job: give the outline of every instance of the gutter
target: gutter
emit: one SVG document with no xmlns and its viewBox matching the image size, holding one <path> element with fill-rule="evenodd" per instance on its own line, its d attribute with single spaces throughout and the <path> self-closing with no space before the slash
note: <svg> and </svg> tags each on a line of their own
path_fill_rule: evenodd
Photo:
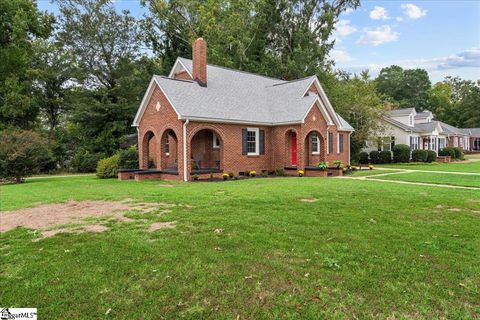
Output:
<svg viewBox="0 0 480 320">
<path fill-rule="evenodd" d="M 182 137 L 183 141 L 183 169 L 184 181 L 186 182 L 188 181 L 187 172 L 187 142 L 186 138 L 187 134 L 186 133 L 187 125 L 189 124 L 189 120 L 187 119 L 183 125 Z"/>
</svg>

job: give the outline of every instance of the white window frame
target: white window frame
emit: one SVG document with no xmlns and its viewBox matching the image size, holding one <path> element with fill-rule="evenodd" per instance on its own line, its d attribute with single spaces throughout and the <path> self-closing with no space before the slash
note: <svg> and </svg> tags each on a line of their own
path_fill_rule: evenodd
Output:
<svg viewBox="0 0 480 320">
<path fill-rule="evenodd" d="M 213 135 L 213 139 L 212 144 L 214 149 L 219 149 L 220 147 L 220 141 L 218 137 L 214 132 Z M 217 142 L 218 139 L 218 144 Z"/>
<path fill-rule="evenodd" d="M 340 153 L 340 141 L 339 143 L 340 138 L 340 134 L 338 132 L 337 134 L 337 153 Z"/>
<path fill-rule="evenodd" d="M 247 128 L 247 155 L 252 156 L 260 155 L 259 154 L 259 128 Z M 248 132 L 255 132 L 255 152 L 248 152 Z"/>
<path fill-rule="evenodd" d="M 409 116 L 409 126 L 412 126 L 413 128 L 414 124 L 414 117 L 411 113 Z"/>
<path fill-rule="evenodd" d="M 166 134 L 164 144 L 165 151 L 165 155 L 168 156 L 170 155 L 170 146 L 169 135 L 167 132 L 167 136 Z M 167 145 L 168 147 L 168 152 L 167 149 Z"/>
<path fill-rule="evenodd" d="M 313 142 L 312 145 L 312 155 L 319 155 L 320 153 L 320 141 L 319 137 L 317 133 L 312 133 L 312 135 L 315 135 L 317 145 L 317 149 L 315 152 L 313 149 Z"/>
</svg>

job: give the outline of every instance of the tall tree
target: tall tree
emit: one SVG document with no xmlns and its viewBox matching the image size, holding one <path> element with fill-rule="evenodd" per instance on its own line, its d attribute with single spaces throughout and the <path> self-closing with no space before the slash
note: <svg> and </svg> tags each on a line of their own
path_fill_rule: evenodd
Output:
<svg viewBox="0 0 480 320">
<path fill-rule="evenodd" d="M 272 76 L 292 79 L 313 74 L 330 64 L 326 57 L 334 44 L 330 37 L 339 14 L 349 8 L 356 8 L 359 4 L 359 0 L 262 0 L 258 1 L 212 0 L 205 1 L 197 0 L 144 0 L 141 2 L 149 8 L 150 14 L 145 21 L 147 32 L 146 36 L 153 45 L 155 52 L 165 58 L 165 67 L 170 68 L 177 56 L 191 57 L 191 43 L 196 37 L 203 36 L 208 42 L 208 62 Z"/>
<path fill-rule="evenodd" d="M 57 0 L 61 14 L 59 18 L 60 24 L 60 30 L 57 37 L 59 42 L 76 58 L 71 62 L 75 69 L 75 82 L 76 86 L 69 97 L 71 111 L 70 126 L 75 145 L 84 147 L 91 151 L 111 154 L 118 149 L 121 136 L 132 132 L 131 123 L 139 103 L 152 74 L 158 70 L 158 61 L 141 56 L 141 42 L 138 23 L 127 10 L 118 14 L 110 0 Z"/>
<path fill-rule="evenodd" d="M 39 39 L 48 38 L 52 30 L 53 16 L 40 12 L 34 2 L 30 0 L 13 0 L 9 1 L 0 1 L 0 116 L 0 128 L 10 126 L 30 127 L 35 122 L 38 111 L 37 107 L 31 98 L 31 89 L 33 80 L 31 72 L 34 54 L 34 43 Z"/>
<path fill-rule="evenodd" d="M 428 74 L 424 69 L 407 69 L 405 70 L 398 66 L 394 65 L 381 70 L 376 80 L 379 93 L 386 96 L 392 102 L 396 102 L 401 108 L 413 107 L 420 111 L 427 109 L 429 105 L 428 102 L 429 92 L 431 85 Z"/>
<path fill-rule="evenodd" d="M 443 82 L 439 82 L 434 85 L 430 91 L 429 96 L 429 105 L 430 111 L 432 111 L 439 120 L 446 122 L 450 122 L 450 118 L 452 111 L 453 104 L 451 99 L 452 95 L 452 87 L 447 83 Z"/>
<path fill-rule="evenodd" d="M 446 77 L 444 82 L 452 88 L 452 93 L 451 97 L 452 103 L 452 112 L 449 113 L 447 118 L 450 123 L 459 127 L 480 127 L 480 81 L 475 82 L 473 81 L 460 79 L 459 77 Z"/>
</svg>

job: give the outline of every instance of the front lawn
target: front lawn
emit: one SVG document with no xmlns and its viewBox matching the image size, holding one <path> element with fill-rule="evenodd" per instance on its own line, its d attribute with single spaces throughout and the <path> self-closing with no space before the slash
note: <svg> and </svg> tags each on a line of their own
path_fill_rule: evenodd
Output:
<svg viewBox="0 0 480 320">
<path fill-rule="evenodd" d="M 471 162 L 464 162 L 442 163 L 412 163 L 390 164 L 384 164 L 378 165 L 379 167 L 399 169 L 423 170 L 434 171 L 440 171 L 463 172 L 480 173 L 480 161 L 473 161 Z"/>
<path fill-rule="evenodd" d="M 1 210 L 10 210 L 69 200 L 124 200 L 175 204 L 170 212 L 130 213 L 131 221 L 108 221 L 108 232 L 61 234 L 37 241 L 39 234 L 20 227 L 2 234 L 1 250 L 2 262 L 0 299 L 2 306 L 37 307 L 41 319 L 130 318 L 134 319 L 191 318 L 246 319 L 285 318 L 330 319 L 334 318 L 429 319 L 435 318 L 464 319 L 480 317 L 480 192 L 333 178 L 263 178 L 213 183 L 173 183 L 173 187 L 164 187 L 170 183 L 154 181 L 139 182 L 97 179 L 93 177 L 38 178 L 21 185 L 0 186 Z M 176 221 L 176 227 L 146 233 L 151 223 Z"/>
<path fill-rule="evenodd" d="M 420 172 L 407 172 L 405 173 L 395 174 L 383 176 L 378 177 L 378 179 L 383 179 L 403 181 L 420 182 L 438 184 L 454 185 L 459 186 L 476 187 L 480 187 L 480 175 L 447 174 L 438 173 Z M 376 177 L 371 177 L 371 179 L 376 179 Z"/>
</svg>

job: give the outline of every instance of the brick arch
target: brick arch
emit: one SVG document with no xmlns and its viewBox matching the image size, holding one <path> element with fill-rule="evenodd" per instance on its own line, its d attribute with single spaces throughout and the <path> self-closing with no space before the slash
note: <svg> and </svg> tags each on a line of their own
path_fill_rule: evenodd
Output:
<svg viewBox="0 0 480 320">
<path fill-rule="evenodd" d="M 319 130 L 314 129 L 306 133 L 303 138 L 304 144 L 304 160 L 305 166 L 316 166 L 319 161 L 325 161 L 326 149 L 326 138 L 321 134 Z M 312 148 L 311 135 L 315 133 L 318 136 L 320 144 L 319 149 L 319 154 L 312 154 Z"/>
<path fill-rule="evenodd" d="M 188 151 L 187 156 L 189 160 L 188 165 L 188 171 L 200 168 L 212 168 L 223 169 L 224 163 L 224 138 L 221 130 L 215 126 L 209 125 L 202 125 L 191 131 L 188 135 Z M 220 144 L 219 148 L 213 148 L 213 135 L 209 134 L 214 134 L 218 137 Z M 199 134 L 204 134 L 201 138 Z"/>
<path fill-rule="evenodd" d="M 181 157 L 181 148 L 179 144 L 179 136 L 176 130 L 170 127 L 163 128 L 163 130 L 159 140 L 160 146 L 159 152 L 160 164 L 159 168 L 163 170 L 166 169 L 174 170 L 178 170 L 179 164 Z M 167 148 L 167 138 L 168 140 L 168 151 Z"/>
<path fill-rule="evenodd" d="M 149 160 L 152 159 L 156 167 L 160 166 L 159 165 L 158 160 L 158 150 L 159 146 L 158 135 L 155 129 L 150 127 L 145 129 L 145 130 L 140 141 L 139 151 L 140 163 L 140 169 L 149 169 Z"/>
</svg>

